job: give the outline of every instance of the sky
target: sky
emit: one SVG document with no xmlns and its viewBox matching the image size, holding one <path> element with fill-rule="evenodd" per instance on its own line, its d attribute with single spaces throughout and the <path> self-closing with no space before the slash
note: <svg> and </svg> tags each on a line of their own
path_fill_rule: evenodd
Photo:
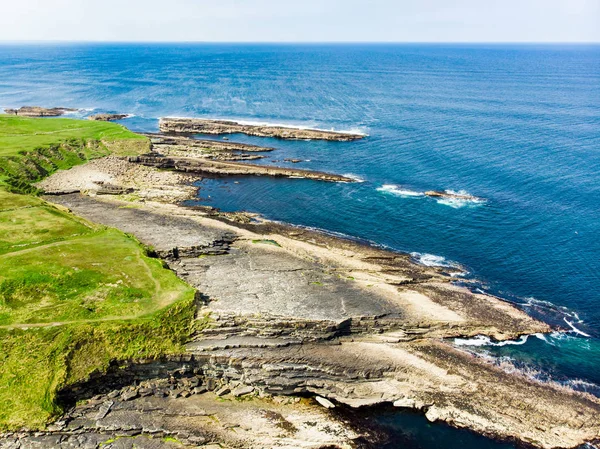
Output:
<svg viewBox="0 0 600 449">
<path fill-rule="evenodd" d="M 295 0 L 4 0 L 0 0 L 0 41 L 178 41 L 227 42 L 600 42 L 600 0 Z"/>
</svg>

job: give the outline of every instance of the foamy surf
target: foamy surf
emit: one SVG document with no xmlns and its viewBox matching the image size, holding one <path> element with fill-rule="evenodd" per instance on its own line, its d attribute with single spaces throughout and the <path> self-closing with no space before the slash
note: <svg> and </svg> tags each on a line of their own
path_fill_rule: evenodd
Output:
<svg viewBox="0 0 600 449">
<path fill-rule="evenodd" d="M 449 195 L 456 195 L 456 197 L 437 198 L 436 201 L 439 204 L 448 206 L 456 209 L 465 207 L 470 206 L 477 206 L 485 203 L 487 201 L 481 198 L 475 197 L 468 192 L 464 190 L 455 191 L 453 190 L 445 190 L 445 193 Z"/>
<path fill-rule="evenodd" d="M 402 188 L 399 186 L 391 184 L 385 184 L 375 190 L 388 194 L 391 194 L 397 196 L 410 198 L 411 197 L 423 197 L 425 193 Z"/>
<path fill-rule="evenodd" d="M 463 267 L 459 263 L 447 260 L 445 257 L 437 255 L 426 253 L 413 252 L 410 253 L 413 260 L 422 265 L 432 267 L 441 267 L 461 269 L 462 271 Z"/>
<path fill-rule="evenodd" d="M 343 176 L 347 178 L 349 178 L 355 181 L 356 182 L 361 183 L 365 182 L 365 179 L 357 175 L 351 173 L 347 173 L 342 175 Z M 311 160 L 306 160 L 306 162 L 310 161 Z"/>
<path fill-rule="evenodd" d="M 494 341 L 489 337 L 482 335 L 478 335 L 469 339 L 461 338 L 454 338 L 454 345 L 459 346 L 473 346 L 477 347 L 490 346 L 494 346 L 499 347 L 509 345 L 522 345 L 526 343 L 530 335 L 525 335 L 521 336 L 518 340 L 514 340 Z"/>
</svg>

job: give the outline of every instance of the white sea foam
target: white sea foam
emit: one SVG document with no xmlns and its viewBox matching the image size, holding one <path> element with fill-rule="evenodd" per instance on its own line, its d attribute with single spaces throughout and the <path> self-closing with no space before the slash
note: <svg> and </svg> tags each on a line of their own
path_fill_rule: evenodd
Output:
<svg viewBox="0 0 600 449">
<path fill-rule="evenodd" d="M 355 181 L 356 182 L 362 183 L 365 182 L 365 179 L 357 175 L 351 173 L 347 173 L 342 175 L 342 176 L 349 178 Z M 309 161 L 311 160 L 307 160 L 305 161 Z"/>
<path fill-rule="evenodd" d="M 571 322 L 565 317 L 563 317 L 563 319 L 569 326 L 572 330 L 572 332 L 573 332 L 584 337 L 590 338 L 591 336 L 588 334 L 584 332 L 579 329 Z"/>
<path fill-rule="evenodd" d="M 475 206 L 480 205 L 486 202 L 486 200 L 481 198 L 473 197 L 471 194 L 464 190 L 455 191 L 453 190 L 445 190 L 445 192 L 451 195 L 459 195 L 469 197 L 467 198 L 442 198 L 436 199 L 437 203 L 451 207 L 456 209 L 468 206 Z"/>
<path fill-rule="evenodd" d="M 197 118 L 209 120 L 218 120 L 234 122 L 241 125 L 260 126 L 264 126 L 281 127 L 295 129 L 307 129 L 319 131 L 334 132 L 344 134 L 355 134 L 367 137 L 369 135 L 359 128 L 353 128 L 341 130 L 337 130 L 332 127 L 329 129 L 321 128 L 305 124 L 285 123 L 272 122 L 253 120 L 230 118 L 215 118 L 195 117 L 191 117 L 170 115 L 169 118 L 185 119 L 190 118 Z"/>
<path fill-rule="evenodd" d="M 495 346 L 518 345 L 522 345 L 526 343 L 530 335 L 525 335 L 521 336 L 518 340 L 507 340 L 494 342 L 489 337 L 482 335 L 478 335 L 469 339 L 457 338 L 454 339 L 454 344 L 458 346 Z"/>
<path fill-rule="evenodd" d="M 447 260 L 445 257 L 428 253 L 424 253 L 412 252 L 411 255 L 415 261 L 422 265 L 433 267 L 462 268 L 461 265 L 455 262 Z"/>
<path fill-rule="evenodd" d="M 375 190 L 389 194 L 402 197 L 421 197 L 425 194 L 422 192 L 413 191 L 408 189 L 404 189 L 396 185 L 390 184 L 385 184 Z"/>
</svg>

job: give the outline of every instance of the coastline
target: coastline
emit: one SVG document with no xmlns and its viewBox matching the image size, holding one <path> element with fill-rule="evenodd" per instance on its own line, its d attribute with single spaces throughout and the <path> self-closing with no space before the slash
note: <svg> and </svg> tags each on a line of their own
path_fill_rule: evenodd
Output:
<svg viewBox="0 0 600 449">
<path fill-rule="evenodd" d="M 450 268 L 416 264 L 411 254 L 397 252 L 311 230 L 255 218 L 247 213 L 223 213 L 208 207 L 186 207 L 179 204 L 195 196 L 190 170 L 166 171 L 142 164 L 144 156 L 124 158 L 108 156 L 56 173 L 36 185 L 53 195 L 45 200 L 89 221 L 133 235 L 180 278 L 197 290 L 196 330 L 182 355 L 158 359 L 132 359 L 59 392 L 64 404 L 69 406 L 65 417 L 40 435 L 19 434 L 16 439 L 74 437 L 82 432 L 91 439 L 109 432 L 135 432 L 145 438 L 157 424 L 153 417 L 142 414 L 150 402 L 155 410 L 171 410 L 174 405 L 191 414 L 187 407 L 209 407 L 218 398 L 248 397 L 246 412 L 251 414 L 263 406 L 263 401 L 285 404 L 287 417 L 300 410 L 294 398 L 311 397 L 303 412 L 304 423 L 315 418 L 324 426 L 340 422 L 320 408 L 317 419 L 311 412 L 319 404 L 327 409 L 337 407 L 393 406 L 418 412 L 431 422 L 439 421 L 501 440 L 515 440 L 543 448 L 574 447 L 600 437 L 600 425 L 595 419 L 600 409 L 599 398 L 509 374 L 452 346 L 447 339 L 483 336 L 506 342 L 529 334 L 549 332 L 551 328 L 503 300 L 456 285 Z M 230 430 L 242 427 L 249 415 L 236 414 L 235 403 L 219 408 L 219 417 L 233 426 L 217 430 L 207 421 L 162 424 L 162 435 L 176 434 L 191 444 L 207 433 L 223 443 L 245 447 L 282 443 L 250 427 L 241 436 Z M 361 431 L 359 423 L 319 435 L 324 443 L 353 448 Z M 285 424 L 288 443 L 293 447 L 304 435 Z M 175 383 L 168 387 L 162 381 L 176 377 Z"/>
<path fill-rule="evenodd" d="M 319 395 L 352 407 L 379 404 L 389 404 L 421 410 L 432 421 L 441 420 L 458 427 L 467 427 L 479 433 L 503 440 L 515 438 L 542 447 L 556 447 L 545 431 L 533 437 L 524 428 L 517 437 L 513 424 L 499 424 L 501 414 L 483 424 L 454 401 L 450 407 L 440 405 L 448 399 L 420 395 L 417 385 L 412 384 L 408 391 L 396 377 L 380 376 L 381 363 L 393 354 L 402 371 L 415 369 L 421 363 L 432 364 L 424 371 L 434 373 L 439 369 L 454 371 L 461 365 L 461 374 L 455 380 L 429 380 L 442 386 L 474 395 L 471 382 L 481 384 L 486 378 L 512 386 L 504 394 L 511 395 L 523 388 L 522 400 L 534 391 L 540 406 L 550 409 L 560 406 L 551 397 L 560 396 L 561 408 L 573 400 L 586 402 L 586 407 L 600 407 L 600 401 L 584 394 L 562 391 L 550 385 L 541 385 L 523 377 L 506 374 L 438 339 L 488 335 L 499 341 L 516 339 L 526 334 L 551 331 L 549 327 L 532 319 L 506 302 L 451 285 L 455 279 L 443 272 L 445 268 L 416 265 L 409 254 L 394 252 L 296 227 L 264 220 L 257 224 L 245 213 L 223 213 L 203 207 L 186 208 L 178 205 L 128 199 L 82 197 L 67 195 L 50 198 L 85 218 L 132 232 L 144 242 L 143 231 L 135 227 L 154 222 L 153 214 L 191 220 L 216 233 L 215 240 L 220 242 L 214 257 L 197 259 L 198 251 L 215 252 L 211 245 L 189 250 L 178 246 L 178 257 L 173 259 L 172 242 L 163 247 L 162 239 L 149 241 L 182 279 L 197 287 L 207 297 L 199 310 L 217 319 L 211 332 L 199 334 L 188 346 L 192 359 L 201 365 L 212 359 L 210 375 L 220 382 L 223 374 L 219 360 L 227 360 L 228 371 L 239 370 L 236 376 L 268 394 L 297 394 L 303 392 Z M 220 257 L 231 257 L 239 251 L 249 254 L 255 262 L 266 257 L 266 263 L 289 270 L 287 256 L 275 263 L 280 247 L 295 260 L 311 260 L 336 273 L 336 278 L 353 278 L 352 284 L 359 283 L 361 306 L 349 315 L 337 315 L 340 306 L 324 305 L 287 309 L 291 305 L 306 301 L 290 291 L 274 306 L 272 292 L 268 304 L 258 301 L 258 307 L 242 308 L 236 292 L 265 281 L 258 268 L 259 280 L 253 281 L 242 256 L 240 270 L 228 271 L 232 258 L 224 267 L 218 263 Z M 366 350 L 373 355 L 361 376 L 347 379 L 343 369 L 332 379 L 317 373 L 329 372 L 332 360 L 340 370 L 340 354 L 347 353 L 354 361 L 356 354 Z M 263 369 L 283 358 L 300 383 L 283 386 Z M 497 414 L 505 406 L 504 399 L 497 403 L 489 396 L 490 390 L 486 387 L 481 401 L 469 402 L 469 410 L 476 403 L 485 408 L 494 407 Z M 397 289 L 412 291 L 403 307 L 387 309 Z M 298 293 L 328 284 L 320 277 L 308 283 L 301 281 Z M 316 379 L 294 371 L 294 363 L 315 367 Z M 457 313 L 475 318 L 481 325 L 463 324 Z M 347 310 L 353 310 L 351 290 L 344 293 Z M 255 361 L 238 367 L 233 360 L 250 358 Z M 377 300 L 363 310 L 365 294 Z M 445 367 L 441 365 L 452 353 L 455 361 Z M 551 392 L 550 405 L 542 400 L 545 391 Z M 128 218 L 118 219 L 119 211 L 132 212 Z M 205 278 L 206 269 L 216 270 L 215 277 Z M 418 368 L 414 378 L 424 380 L 422 368 Z M 237 238 L 221 238 L 222 234 L 238 234 Z M 573 447 L 578 444 L 563 441 L 559 444 Z M 219 278 L 227 279 L 226 283 L 213 284 Z M 299 281 L 289 279 L 285 283 L 292 286 Z M 303 348 L 301 359 L 296 352 L 298 346 Z M 325 356 L 331 347 L 336 355 Z M 534 419 L 539 426 L 540 415 L 536 413 Z M 447 301 L 453 295 L 463 299 Z M 268 278 L 277 277 L 274 270 Z M 231 303 L 225 298 L 232 293 Z M 370 379 L 366 384 L 358 379 Z M 477 304 L 483 300 L 482 310 Z"/>
</svg>

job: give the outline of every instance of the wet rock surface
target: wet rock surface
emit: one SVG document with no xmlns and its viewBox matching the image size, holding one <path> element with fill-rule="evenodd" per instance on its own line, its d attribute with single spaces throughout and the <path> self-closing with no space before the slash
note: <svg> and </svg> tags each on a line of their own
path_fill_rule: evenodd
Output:
<svg viewBox="0 0 600 449">
<path fill-rule="evenodd" d="M 242 124 L 234 121 L 218 120 L 183 118 L 160 118 L 159 128 L 162 133 L 189 134 L 224 134 L 241 133 L 254 136 L 265 137 L 273 137 L 283 139 L 309 140 L 350 141 L 364 138 L 365 136 L 361 134 L 298 128 L 266 125 L 254 125 Z"/>
</svg>

